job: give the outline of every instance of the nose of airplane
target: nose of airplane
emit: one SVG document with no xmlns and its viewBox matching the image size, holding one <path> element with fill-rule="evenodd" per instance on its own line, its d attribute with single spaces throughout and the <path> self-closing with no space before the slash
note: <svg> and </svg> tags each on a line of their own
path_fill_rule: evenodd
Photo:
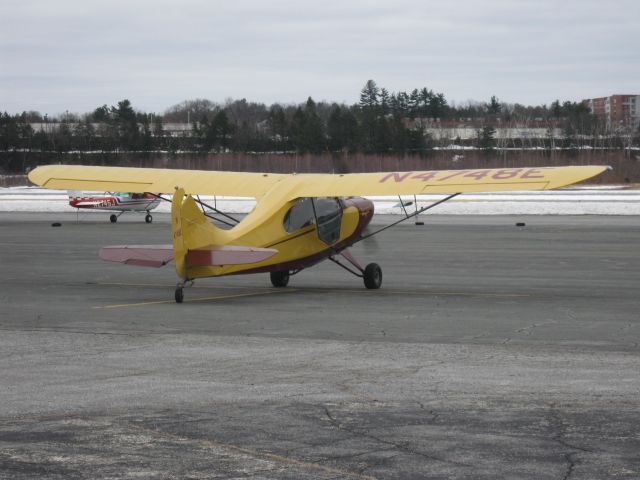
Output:
<svg viewBox="0 0 640 480">
<path fill-rule="evenodd" d="M 360 214 L 360 222 L 365 224 L 362 226 L 366 226 L 371 220 L 373 216 L 374 212 L 374 203 L 370 200 L 362 197 L 358 197 L 353 199 L 355 205 L 358 209 Z"/>
</svg>

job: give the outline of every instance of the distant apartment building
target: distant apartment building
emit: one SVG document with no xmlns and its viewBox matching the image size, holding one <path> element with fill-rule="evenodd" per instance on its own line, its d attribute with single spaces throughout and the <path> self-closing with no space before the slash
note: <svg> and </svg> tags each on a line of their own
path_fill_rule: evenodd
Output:
<svg viewBox="0 0 640 480">
<path fill-rule="evenodd" d="M 640 95 L 611 95 L 611 96 L 582 100 L 599 119 L 606 123 L 607 126 L 613 128 L 621 126 L 627 126 L 638 127 L 640 124 Z"/>
</svg>

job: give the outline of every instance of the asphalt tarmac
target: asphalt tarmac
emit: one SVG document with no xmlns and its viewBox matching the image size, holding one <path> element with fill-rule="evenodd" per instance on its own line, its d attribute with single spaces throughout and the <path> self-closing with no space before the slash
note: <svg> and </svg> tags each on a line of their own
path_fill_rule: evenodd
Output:
<svg viewBox="0 0 640 480">
<path fill-rule="evenodd" d="M 570 479 L 640 479 L 640 217 L 424 216 L 425 226 L 401 225 L 351 250 L 364 263 L 375 261 L 383 267 L 383 288 L 367 291 L 360 280 L 328 262 L 295 275 L 286 289 L 271 288 L 267 274 L 202 280 L 185 291 L 185 304 L 172 301 L 176 277 L 172 266 L 152 269 L 102 263 L 96 255 L 102 245 L 171 243 L 167 215 L 156 214 L 150 226 L 139 216 L 123 216 L 117 224 L 108 224 L 108 214 L 88 215 L 77 225 L 75 214 L 0 214 L 0 479 L 46 478 L 288 478 L 292 479 L 369 478 Z"/>
</svg>

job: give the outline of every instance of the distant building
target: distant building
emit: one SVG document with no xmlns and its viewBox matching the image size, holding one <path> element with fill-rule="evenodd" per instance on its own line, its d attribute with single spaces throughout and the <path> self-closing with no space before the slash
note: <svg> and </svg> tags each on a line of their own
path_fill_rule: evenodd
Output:
<svg viewBox="0 0 640 480">
<path fill-rule="evenodd" d="M 182 136 L 190 136 L 193 131 L 193 123 L 162 123 L 162 131 L 165 136 L 177 137 Z M 59 129 L 61 122 L 31 122 L 30 124 L 35 132 L 41 132 L 50 133 Z M 91 124 L 100 137 L 100 128 L 105 126 L 104 124 L 95 122 Z M 71 131 L 75 130 L 79 124 L 76 122 L 67 123 L 67 125 Z M 140 129 L 142 129 L 142 125 L 138 124 Z"/>
<path fill-rule="evenodd" d="M 587 105 L 595 115 L 609 127 L 613 128 L 621 126 L 627 126 L 638 127 L 640 124 L 640 95 L 611 95 L 611 96 L 583 100 L 583 103 Z"/>
</svg>

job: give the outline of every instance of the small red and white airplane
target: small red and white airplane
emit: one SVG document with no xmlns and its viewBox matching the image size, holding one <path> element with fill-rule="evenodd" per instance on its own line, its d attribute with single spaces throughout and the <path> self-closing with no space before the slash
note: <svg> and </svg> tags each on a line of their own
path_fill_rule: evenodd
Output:
<svg viewBox="0 0 640 480">
<path fill-rule="evenodd" d="M 146 212 L 145 220 L 147 224 L 152 222 L 152 216 L 149 212 L 159 206 L 160 200 L 157 196 L 147 193 L 116 193 L 94 194 L 87 194 L 81 191 L 68 190 L 69 200 L 69 205 L 78 209 L 90 209 L 112 211 L 120 212 L 110 216 L 111 223 L 116 223 L 120 215 L 125 212 Z"/>
</svg>

